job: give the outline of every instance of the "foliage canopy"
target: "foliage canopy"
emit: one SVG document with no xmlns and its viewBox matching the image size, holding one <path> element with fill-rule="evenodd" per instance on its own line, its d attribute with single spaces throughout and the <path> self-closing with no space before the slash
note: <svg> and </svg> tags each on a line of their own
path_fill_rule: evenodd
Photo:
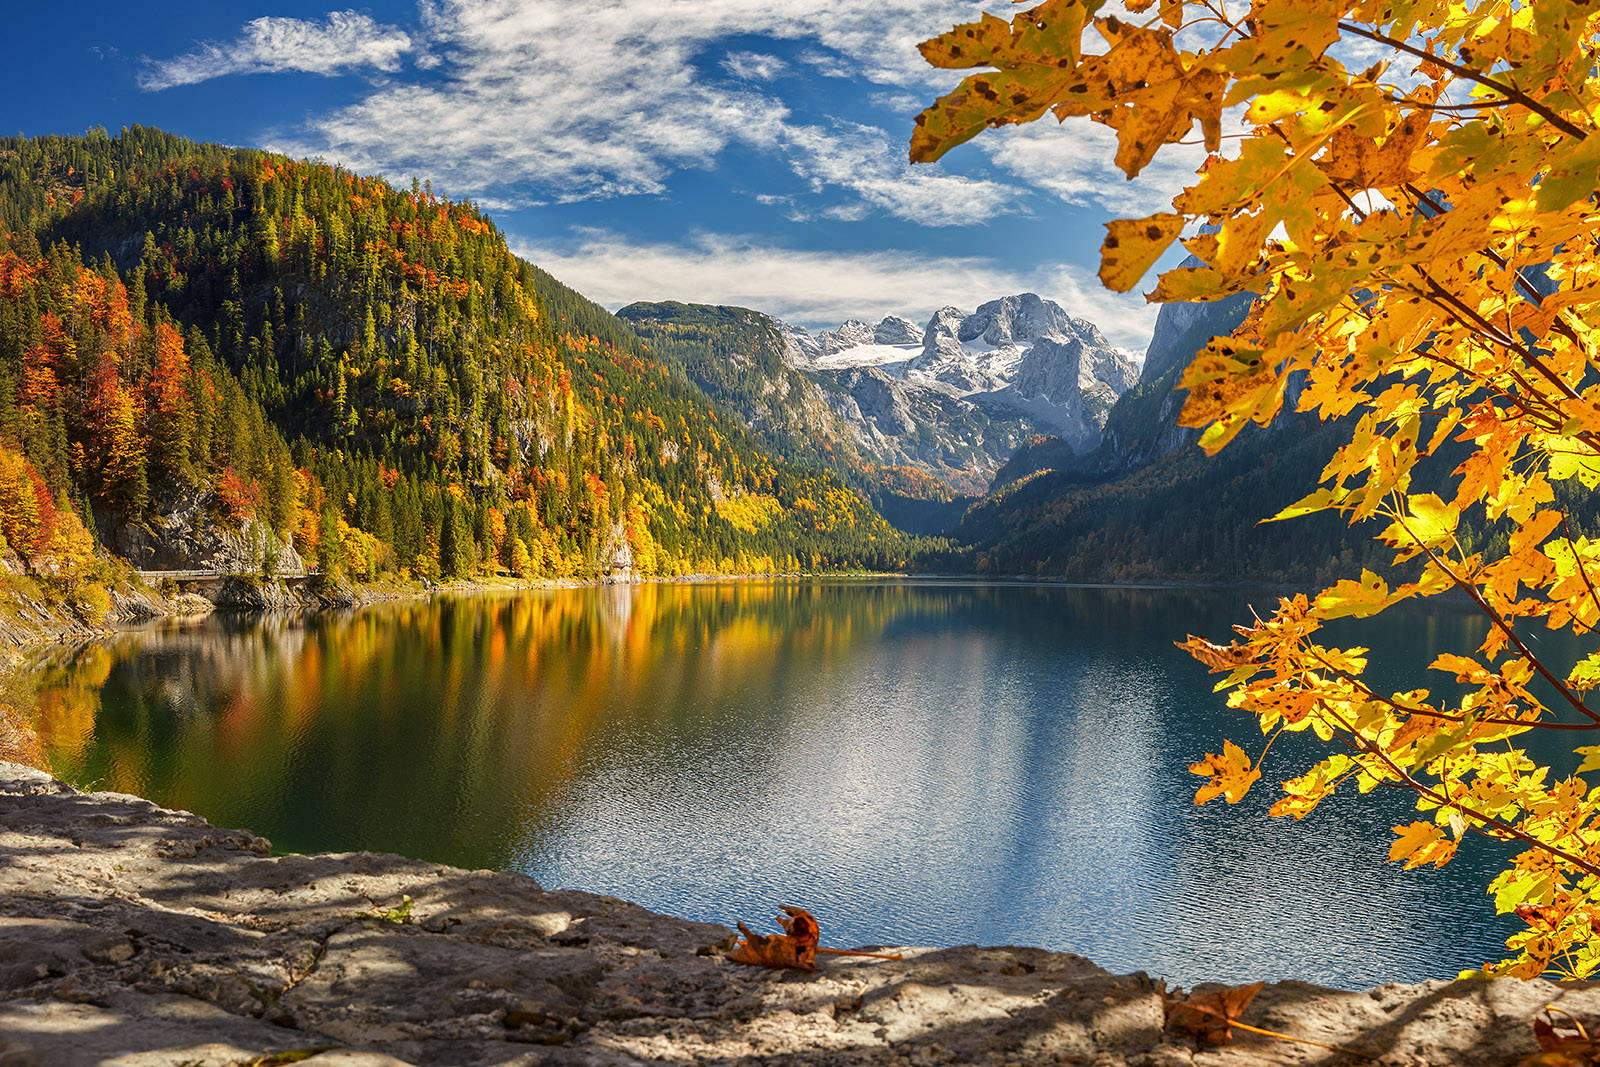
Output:
<svg viewBox="0 0 1600 1067">
<path fill-rule="evenodd" d="M 1303 817 L 1340 786 L 1410 788 L 1421 819 L 1397 828 L 1389 857 L 1410 866 L 1447 863 L 1468 831 L 1511 843 L 1517 852 L 1491 887 L 1496 907 L 1525 920 L 1493 974 L 1588 976 L 1600 968 L 1600 796 L 1582 776 L 1600 767 L 1600 712 L 1586 694 L 1600 686 L 1600 651 L 1574 665 L 1542 661 L 1528 632 L 1539 625 L 1588 640 L 1600 623 L 1600 546 L 1567 517 L 1568 482 L 1600 488 L 1600 402 L 1596 402 L 1600 138 L 1595 43 L 1600 4 L 1553 0 L 1254 0 L 1132 0 L 1120 15 L 1102 13 L 1103 0 L 1049 0 L 1007 22 L 990 15 L 924 43 L 922 53 L 937 67 L 982 68 L 918 117 L 910 156 L 930 161 L 987 128 L 1053 116 L 1097 121 L 1117 132 L 1116 164 L 1132 179 L 1164 148 L 1198 134 L 1210 155 L 1167 212 L 1108 224 L 1100 274 L 1107 286 L 1126 292 L 1179 240 L 1200 263 L 1165 272 L 1150 299 L 1181 302 L 1253 294 L 1252 310 L 1231 336 L 1212 339 L 1186 371 L 1183 424 L 1204 428 L 1200 445 L 1214 454 L 1251 423 L 1268 427 L 1287 406 L 1350 425 L 1312 493 L 1275 518 L 1327 512 L 1375 525 L 1394 562 L 1311 595 L 1281 599 L 1273 616 L 1243 625 L 1227 647 L 1192 637 L 1186 647 L 1223 678 L 1230 704 L 1257 715 L 1264 734 L 1312 730 L 1332 753 L 1287 781 L 1273 814 Z M 1324 624 L 1456 590 L 1491 622 L 1482 646 L 1438 656 L 1439 687 L 1387 693 L 1366 684 L 1367 649 L 1324 645 Z M 1261 760 L 1231 742 L 1193 768 L 1208 779 L 1196 799 L 1237 801 L 1261 774 Z M 1572 773 L 1558 773 L 1530 758 L 1517 739 L 1542 729 L 1578 740 Z M 1443 485 L 1413 484 L 1419 461 L 1448 448 L 1466 455 Z M 1461 535 L 1468 522 L 1506 531 L 1490 552 Z"/>
</svg>

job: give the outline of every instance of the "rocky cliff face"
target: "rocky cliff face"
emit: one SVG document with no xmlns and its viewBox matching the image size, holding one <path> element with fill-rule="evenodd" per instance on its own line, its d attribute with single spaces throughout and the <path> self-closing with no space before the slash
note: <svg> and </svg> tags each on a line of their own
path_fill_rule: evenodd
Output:
<svg viewBox="0 0 1600 1067">
<path fill-rule="evenodd" d="M 1018 449 L 996 473 L 988 491 L 993 496 L 1033 475 L 1048 471 L 1099 477 L 1129 474 L 1194 446 L 1200 431 L 1176 425 L 1185 394 L 1177 386 L 1192 357 L 1214 336 L 1227 335 L 1245 318 L 1252 296 L 1243 294 L 1219 302 L 1166 304 L 1161 307 L 1143 363 L 1137 378 L 1107 406 L 1099 441 L 1089 450 L 1078 442 L 1051 434 L 1035 438 Z"/>
<path fill-rule="evenodd" d="M 191 492 L 171 501 L 145 522 L 124 524 L 115 530 L 111 545 L 138 570 L 204 570 L 224 574 L 301 574 L 307 566 L 293 546 L 282 542 L 262 523 L 249 519 L 237 530 L 215 518 L 222 510 L 214 492 Z"/>
<path fill-rule="evenodd" d="M 271 855 L 267 840 L 121 794 L 81 794 L 39 771 L 0 762 L 0 1063 L 8 1067 L 169 1067 L 301 1062 L 349 1067 L 429 1065 L 627 1065 L 668 1062 L 807 1064 L 1093 1064 L 1103 1067 L 1245 1067 L 1334 1062 L 1308 1046 L 1242 1033 L 1224 1048 L 1197 1050 L 1189 1038 L 1163 1030 L 1164 984 L 1141 974 L 1116 977 L 1075 955 L 1025 948 L 899 949 L 901 962 L 820 956 L 816 972 L 769 971 L 727 961 L 733 930 L 657 914 L 614 898 L 545 889 L 523 875 L 457 869 L 388 855 Z M 1549 1003 L 1586 1020 L 1600 1015 L 1600 986 L 1501 979 L 1339 992 L 1291 981 L 1265 987 L 1244 1014 L 1244 1022 L 1355 1049 L 1363 1059 L 1393 1067 L 1502 1065 L 1537 1051 L 1528 1023 Z"/>
<path fill-rule="evenodd" d="M 797 326 L 772 318 L 772 323 L 779 332 L 785 362 L 792 366 L 803 367 L 811 364 L 823 354 L 823 346 L 805 327 Z"/>
<path fill-rule="evenodd" d="M 1215 336 L 1227 336 L 1243 321 L 1254 295 L 1240 294 L 1217 302 L 1168 304 L 1161 306 L 1138 382 L 1108 414 L 1102 442 L 1094 454 L 1083 461 L 1085 466 L 1103 472 L 1121 472 L 1135 469 L 1194 445 L 1200 431 L 1177 426 L 1176 421 L 1183 405 L 1183 393 L 1177 386 L 1191 359 Z"/>
</svg>

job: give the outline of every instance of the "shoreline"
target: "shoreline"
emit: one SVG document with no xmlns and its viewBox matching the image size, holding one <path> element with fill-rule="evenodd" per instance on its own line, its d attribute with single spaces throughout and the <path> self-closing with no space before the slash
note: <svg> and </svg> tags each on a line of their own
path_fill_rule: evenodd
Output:
<svg viewBox="0 0 1600 1067">
<path fill-rule="evenodd" d="M 340 585 L 328 590 L 297 592 L 273 580 L 236 579 L 264 592 L 259 603 L 216 602 L 193 593 L 169 599 L 147 584 L 124 581 L 111 589 L 112 610 L 100 624 L 86 622 L 62 602 L 27 601 L 25 618 L 0 618 L 0 657 L 65 643 L 96 640 L 145 622 L 199 618 L 214 614 L 255 615 L 286 611 L 312 613 L 358 609 L 375 604 L 450 594 L 466 595 L 652 584 L 687 585 L 773 581 L 843 582 L 1150 591 L 1259 591 L 1279 596 L 1308 591 L 1306 586 L 1286 583 L 1231 580 L 1115 580 L 1095 581 L 1027 575 L 981 575 L 956 572 L 797 572 L 608 577 L 588 579 L 469 579 L 423 585 L 386 582 Z M 1427 599 L 1432 603 L 1471 605 L 1469 600 L 1452 590 Z"/>
<path fill-rule="evenodd" d="M 265 1057 L 347 1066 L 715 1063 L 824 1064 L 1092 1064 L 1098 1067 L 1245 1067 L 1359 1062 L 1307 1046 L 1239 1031 L 1229 1045 L 1209 1049 L 1164 1026 L 1165 983 L 1142 974 L 1115 976 L 1076 954 L 1021 947 L 886 948 L 905 956 L 898 962 L 824 956 L 814 972 L 773 971 L 731 962 L 732 929 L 651 912 L 617 898 L 544 889 L 526 875 L 460 869 L 375 853 L 272 855 L 267 840 L 119 793 L 81 793 L 41 771 L 0 762 L 0 1063 L 55 1067 L 110 1061 L 128 1067 L 220 1067 Z M 1538 1050 L 1529 1024 L 1549 1003 L 1588 1021 L 1600 1017 L 1600 983 L 1440 980 L 1345 993 L 1291 980 L 1268 984 L 1242 1014 L 1246 1023 L 1352 1049 L 1364 1060 L 1400 1067 L 1509 1065 Z M 773 927 L 767 916 L 731 916 L 764 931 Z"/>
<path fill-rule="evenodd" d="M 427 584 L 385 582 L 341 585 L 327 591 L 292 592 L 279 581 L 229 576 L 223 578 L 266 591 L 260 602 L 214 601 L 196 594 L 181 594 L 170 599 L 146 583 L 125 580 L 111 587 L 112 609 L 100 624 L 86 622 L 62 602 L 25 601 L 26 618 L 0 619 L 0 654 L 103 637 L 139 623 L 164 619 L 199 618 L 218 613 L 249 615 L 283 611 L 312 612 L 356 609 L 374 604 L 454 593 L 466 594 L 633 585 L 652 583 L 683 584 L 784 579 L 872 581 L 906 576 L 893 572 L 821 572 L 817 573 L 718 575 L 696 574 L 662 577 L 603 577 L 591 579 L 473 579 Z"/>
</svg>

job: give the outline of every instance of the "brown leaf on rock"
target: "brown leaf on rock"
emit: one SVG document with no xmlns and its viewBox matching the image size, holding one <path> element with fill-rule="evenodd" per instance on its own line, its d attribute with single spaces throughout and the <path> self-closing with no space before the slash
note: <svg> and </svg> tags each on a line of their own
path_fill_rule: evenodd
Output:
<svg viewBox="0 0 1600 1067">
<path fill-rule="evenodd" d="M 802 946 L 809 945 L 814 951 L 820 942 L 820 926 L 816 918 L 806 910 L 797 907 L 785 905 L 782 909 L 786 915 L 776 917 L 776 921 L 782 926 L 786 934 Z"/>
<path fill-rule="evenodd" d="M 784 915 L 776 919 L 786 932 L 780 935 L 757 935 L 741 922 L 736 925 L 745 939 L 726 956 L 731 961 L 772 968 L 784 968 L 812 970 L 820 938 L 820 927 L 815 917 L 803 909 L 791 906 L 783 906 Z"/>
<path fill-rule="evenodd" d="M 1175 1028 L 1192 1034 L 1204 1045 L 1222 1045 L 1232 1039 L 1232 1026 L 1256 995 L 1264 987 L 1265 981 L 1252 984 L 1184 996 L 1179 990 L 1169 995 L 1165 1003 L 1166 1024 L 1170 1028 Z"/>
<path fill-rule="evenodd" d="M 1600 1042 L 1594 1041 L 1580 1022 L 1573 1018 L 1574 1030 L 1558 1029 L 1548 1008 L 1545 1017 L 1534 1019 L 1532 1023 L 1533 1032 L 1541 1050 L 1520 1060 L 1517 1067 L 1600 1067 Z"/>
</svg>

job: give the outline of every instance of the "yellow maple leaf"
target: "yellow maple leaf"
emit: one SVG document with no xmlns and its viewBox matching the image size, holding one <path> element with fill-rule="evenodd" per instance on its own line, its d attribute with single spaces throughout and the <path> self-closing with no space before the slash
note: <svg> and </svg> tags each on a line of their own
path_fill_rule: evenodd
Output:
<svg viewBox="0 0 1600 1067">
<path fill-rule="evenodd" d="M 1442 866 L 1451 859 L 1458 843 L 1447 837 L 1443 826 L 1431 822 L 1417 821 L 1404 826 L 1397 826 L 1392 829 L 1399 836 L 1390 844 L 1389 861 L 1405 861 L 1405 869 L 1411 869 L 1432 862 L 1436 868 Z"/>
<path fill-rule="evenodd" d="M 1102 247 L 1102 259 L 1099 275 L 1108 288 L 1124 292 L 1133 288 L 1180 233 L 1185 221 L 1183 216 L 1170 213 L 1160 213 L 1137 220 L 1116 220 L 1106 224 L 1108 234 Z"/>
<path fill-rule="evenodd" d="M 1240 747 L 1230 741 L 1225 741 L 1222 755 L 1208 753 L 1204 760 L 1194 763 L 1188 768 L 1191 773 L 1208 776 L 1210 780 L 1197 791 L 1194 804 L 1202 805 L 1222 795 L 1231 805 L 1243 798 L 1252 784 L 1262 776 L 1259 768 L 1253 767 L 1250 758 Z"/>
</svg>

